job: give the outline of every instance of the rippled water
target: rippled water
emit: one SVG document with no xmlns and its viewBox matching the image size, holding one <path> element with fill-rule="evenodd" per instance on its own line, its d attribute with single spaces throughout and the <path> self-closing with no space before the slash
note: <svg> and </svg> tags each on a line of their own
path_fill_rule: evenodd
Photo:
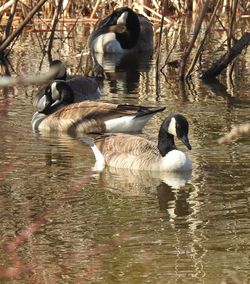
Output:
<svg viewBox="0 0 250 284">
<path fill-rule="evenodd" d="M 105 62 L 108 71 L 102 87 L 103 98 L 114 101 L 166 105 L 168 110 L 155 116 L 140 134 L 156 141 L 159 126 L 166 115 L 175 110 L 186 115 L 190 123 L 190 139 L 193 149 L 188 153 L 194 164 L 192 175 L 161 175 L 139 172 L 123 171 L 107 168 L 99 174 L 93 173 L 94 158 L 89 148 L 73 138 L 62 135 L 41 136 L 32 132 L 30 123 L 33 112 L 32 97 L 37 91 L 37 87 L 15 87 L 2 91 L 0 98 L 0 204 L 1 244 L 0 277 L 7 281 L 13 277 L 13 283 L 39 282 L 45 283 L 220 283 L 224 280 L 234 283 L 234 279 L 250 282 L 250 157 L 249 153 L 250 139 L 246 137 L 227 145 L 219 145 L 216 140 L 234 125 L 249 121 L 250 107 L 250 59 L 249 52 L 237 64 L 237 74 L 233 77 L 234 86 L 230 85 L 225 76 L 221 78 L 221 84 L 205 84 L 194 77 L 192 85 L 180 86 L 175 68 L 166 70 L 166 78 L 162 75 L 156 81 L 154 60 L 141 59 L 129 61 L 130 71 L 121 63 L 119 73 L 107 58 Z M 22 42 L 12 59 L 19 75 L 37 72 L 42 55 L 35 44 L 28 55 L 27 49 L 35 39 L 29 36 Z M 74 71 L 78 59 L 65 51 L 65 59 Z M 45 61 L 43 71 L 48 67 Z M 185 149 L 178 143 L 179 148 Z"/>
</svg>

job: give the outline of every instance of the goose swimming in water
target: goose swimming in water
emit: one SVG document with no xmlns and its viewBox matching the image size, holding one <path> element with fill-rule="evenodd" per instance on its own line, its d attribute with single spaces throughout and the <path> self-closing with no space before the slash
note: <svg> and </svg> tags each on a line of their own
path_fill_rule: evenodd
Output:
<svg viewBox="0 0 250 284">
<path fill-rule="evenodd" d="M 124 132 L 137 132 L 141 130 L 147 122 L 155 113 L 163 111 L 166 107 L 154 107 L 125 104 L 118 104 L 99 101 L 85 101 L 78 103 L 72 103 L 73 99 L 73 92 L 69 85 L 64 81 L 56 81 L 51 84 L 49 90 L 46 94 L 43 107 L 44 111 L 41 113 L 37 112 L 33 115 L 32 122 L 32 126 L 33 130 L 50 132 L 54 131 L 65 132 L 72 134 L 85 133 Z"/>
<path fill-rule="evenodd" d="M 99 53 L 119 53 L 138 52 L 153 51 L 153 30 L 151 22 L 147 18 L 142 15 L 136 13 L 131 9 L 127 7 L 117 8 L 114 12 L 98 22 L 95 26 L 93 31 L 90 35 L 88 42 L 89 48 L 93 51 Z"/>
<path fill-rule="evenodd" d="M 188 149 L 191 150 L 191 146 L 188 137 L 188 133 L 189 127 L 188 122 L 184 116 L 175 112 L 164 120 L 160 128 L 158 138 L 158 143 L 156 144 L 151 141 L 141 137 L 127 134 L 117 134 L 105 135 L 93 141 L 89 138 L 82 138 L 82 141 L 90 145 L 95 156 L 96 160 L 96 169 L 102 170 L 105 165 L 117 168 L 125 168 L 133 170 L 158 171 L 176 172 L 181 171 L 190 171 L 192 168 L 192 162 L 183 152 L 177 149 L 174 140 L 174 136 L 181 140 Z"/>
<path fill-rule="evenodd" d="M 96 100 L 100 98 L 100 91 L 99 86 L 95 78 L 88 77 L 77 75 L 72 76 L 67 74 L 66 68 L 64 64 L 59 60 L 53 60 L 49 67 L 59 66 L 59 72 L 56 77 L 54 83 L 55 81 L 57 85 L 57 81 L 60 80 L 66 81 L 68 85 L 69 85 L 73 92 L 73 98 L 72 103 L 79 102 L 86 100 Z M 45 108 L 46 93 L 50 92 L 51 84 L 50 84 L 40 90 L 35 97 L 33 101 L 33 105 L 39 113 L 45 111 L 44 106 Z"/>
</svg>

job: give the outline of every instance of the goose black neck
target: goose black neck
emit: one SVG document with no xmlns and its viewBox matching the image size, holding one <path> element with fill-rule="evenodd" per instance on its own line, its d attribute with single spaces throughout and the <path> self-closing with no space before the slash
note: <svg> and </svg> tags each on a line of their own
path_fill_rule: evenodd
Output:
<svg viewBox="0 0 250 284">
<path fill-rule="evenodd" d="M 171 134 L 167 133 L 163 127 L 164 126 L 161 126 L 158 137 L 158 148 L 160 152 L 162 157 L 163 157 L 169 152 L 177 148 L 174 142 L 174 136 Z"/>
<path fill-rule="evenodd" d="M 57 90 L 57 94 L 60 96 L 55 99 L 59 100 L 62 104 L 63 103 L 69 104 L 74 102 L 74 96 L 73 91 L 69 85 L 65 82 L 61 81 L 57 81 L 59 82 L 56 86 Z"/>
<path fill-rule="evenodd" d="M 42 112 L 46 115 L 49 115 L 60 109 L 60 108 L 64 106 L 63 104 L 58 102 L 59 103 L 56 103 L 51 106 Z"/>
</svg>

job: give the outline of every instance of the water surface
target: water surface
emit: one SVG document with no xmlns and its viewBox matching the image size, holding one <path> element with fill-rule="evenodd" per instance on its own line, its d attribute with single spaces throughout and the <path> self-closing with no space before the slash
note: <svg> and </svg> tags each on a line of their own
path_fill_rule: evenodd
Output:
<svg viewBox="0 0 250 284">
<path fill-rule="evenodd" d="M 0 202 L 1 244 L 0 277 L 8 282 L 12 278 L 12 283 L 38 282 L 45 283 L 220 283 L 224 280 L 231 284 L 234 278 L 247 283 L 250 279 L 250 183 L 250 158 L 249 154 L 250 138 L 246 137 L 227 145 L 219 145 L 216 140 L 235 125 L 249 121 L 250 107 L 250 59 L 249 52 L 238 61 L 232 86 L 224 74 L 216 84 L 205 84 L 195 76 L 190 84 L 184 87 L 179 84 L 177 70 L 167 67 L 165 75 L 156 80 L 155 58 L 140 58 L 127 66 L 120 62 L 118 67 L 112 65 L 113 60 L 100 58 L 98 62 L 107 66 L 102 87 L 102 98 L 118 102 L 166 105 L 166 111 L 155 116 L 142 131 L 141 135 L 156 141 L 160 124 L 169 113 L 177 111 L 185 115 L 190 122 L 190 139 L 193 149 L 188 154 L 195 165 L 191 175 L 162 175 L 106 168 L 102 173 L 93 173 L 94 158 L 90 149 L 74 138 L 63 135 L 43 136 L 32 132 L 30 121 L 33 113 L 32 98 L 38 90 L 36 86 L 10 88 L 1 91 L 0 100 Z M 25 35 L 12 58 L 13 66 L 18 74 L 30 74 L 38 71 L 42 55 L 33 35 Z M 76 72 L 79 60 L 75 55 L 79 52 L 79 38 L 75 48 L 63 44 L 60 51 L 72 72 Z M 42 71 L 47 70 L 48 65 L 45 60 L 42 64 Z M 173 55 L 173 59 L 179 56 L 178 50 Z M 178 147 L 187 152 L 179 142 Z M 80 65 L 79 73 L 86 66 Z"/>
</svg>

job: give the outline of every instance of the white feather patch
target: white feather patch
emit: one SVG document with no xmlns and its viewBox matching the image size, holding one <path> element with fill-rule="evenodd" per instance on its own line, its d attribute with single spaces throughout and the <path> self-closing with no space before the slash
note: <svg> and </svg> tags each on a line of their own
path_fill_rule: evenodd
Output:
<svg viewBox="0 0 250 284">
<path fill-rule="evenodd" d="M 127 10 L 126 12 L 123 12 L 122 15 L 118 18 L 117 23 L 118 24 L 122 24 L 126 25 L 127 18 L 128 14 Z"/>
<path fill-rule="evenodd" d="M 150 115 L 138 117 L 134 116 L 124 116 L 119 118 L 108 120 L 105 123 L 106 128 L 106 132 L 137 132 L 141 130 L 145 125 L 149 119 L 154 115 L 152 114 L 150 114 Z"/>
<path fill-rule="evenodd" d="M 177 171 L 190 171 L 192 168 L 192 161 L 182 152 L 178 150 L 173 150 L 169 152 L 168 152 L 165 157 L 162 158 L 160 167 L 161 169 L 162 170 L 174 172 Z"/>
<path fill-rule="evenodd" d="M 172 116 L 168 129 L 168 133 L 171 134 L 175 136 L 177 136 L 176 131 L 176 119 L 173 117 Z"/>
<path fill-rule="evenodd" d="M 59 98 L 60 96 L 59 92 L 56 87 L 57 83 L 58 82 L 53 82 L 51 85 L 51 90 L 53 98 L 56 98 L 54 97 Z"/>
</svg>

